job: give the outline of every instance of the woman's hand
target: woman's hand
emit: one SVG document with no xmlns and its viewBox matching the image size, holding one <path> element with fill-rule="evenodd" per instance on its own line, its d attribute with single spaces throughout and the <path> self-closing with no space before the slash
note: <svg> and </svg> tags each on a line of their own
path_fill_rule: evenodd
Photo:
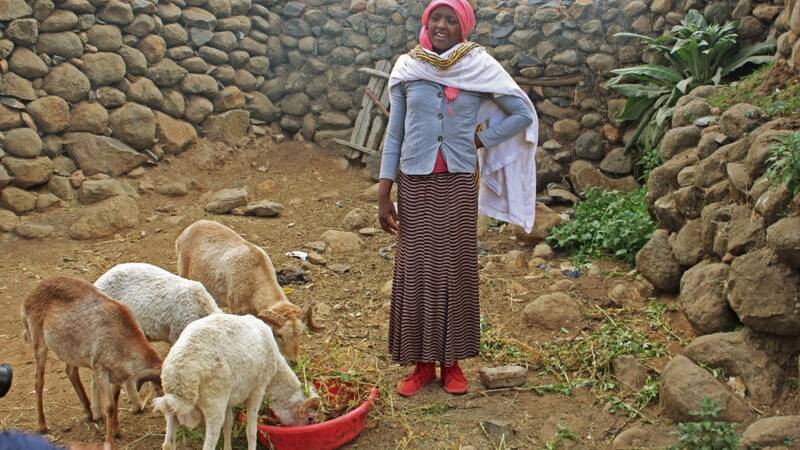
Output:
<svg viewBox="0 0 800 450">
<path fill-rule="evenodd" d="M 399 232 L 400 228 L 399 223 L 399 218 L 390 195 L 393 181 L 389 179 L 384 178 L 379 181 L 378 198 L 378 213 L 380 225 L 384 231 L 390 234 L 395 235 Z"/>
</svg>

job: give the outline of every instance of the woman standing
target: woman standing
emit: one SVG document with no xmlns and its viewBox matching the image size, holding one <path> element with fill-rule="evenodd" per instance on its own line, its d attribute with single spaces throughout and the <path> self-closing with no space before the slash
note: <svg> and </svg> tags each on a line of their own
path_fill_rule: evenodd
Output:
<svg viewBox="0 0 800 450">
<path fill-rule="evenodd" d="M 458 365 L 459 360 L 478 355 L 480 344 L 477 245 L 477 215 L 479 207 L 477 182 L 478 148 L 485 147 L 481 181 L 492 190 L 485 195 L 481 186 L 481 211 L 500 219 L 523 225 L 528 231 L 532 226 L 535 189 L 535 161 L 537 124 L 533 107 L 529 99 L 497 62 L 478 45 L 464 40 L 475 24 L 472 8 L 466 0 L 433 0 L 425 10 L 419 46 L 397 60 L 389 80 L 391 109 L 382 158 L 378 199 L 380 224 L 384 230 L 397 236 L 389 331 L 389 350 L 394 360 L 404 365 L 416 364 L 412 373 L 398 384 L 399 395 L 411 396 L 436 379 L 435 363 L 440 363 L 442 386 L 447 393 L 460 394 L 467 392 L 467 381 Z M 398 185 L 398 210 L 390 200 L 390 191 L 396 181 Z M 476 133 L 476 126 L 487 118 L 487 128 Z"/>
</svg>

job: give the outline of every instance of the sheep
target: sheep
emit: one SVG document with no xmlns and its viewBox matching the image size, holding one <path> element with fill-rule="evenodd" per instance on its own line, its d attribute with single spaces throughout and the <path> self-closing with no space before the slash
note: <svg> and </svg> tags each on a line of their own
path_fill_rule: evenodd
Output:
<svg viewBox="0 0 800 450">
<path fill-rule="evenodd" d="M 275 338 L 283 355 L 293 364 L 299 359 L 299 342 L 307 326 L 313 333 L 325 328 L 314 323 L 310 304 L 303 310 L 289 301 L 277 280 L 275 270 L 269 257 L 264 250 L 241 237 L 233 230 L 217 222 L 201 220 L 187 227 L 178 237 L 175 244 L 178 261 L 178 272 L 180 276 L 202 282 L 221 306 L 227 306 L 234 314 L 252 314 L 272 326 Z"/>
<path fill-rule="evenodd" d="M 271 330 L 264 322 L 250 315 L 242 316 L 222 313 L 210 315 L 188 325 L 165 359 L 162 374 L 164 395 L 153 400 L 154 409 L 164 414 L 167 428 L 162 450 L 175 450 L 176 421 L 193 429 L 205 417 L 205 435 L 203 450 L 215 450 L 224 422 L 224 449 L 231 449 L 232 407 L 244 403 L 247 408 L 247 428 L 248 450 L 256 450 L 256 429 L 260 406 L 265 394 L 269 397 L 271 408 L 280 422 L 289 426 L 313 423 L 322 402 L 315 394 L 306 399 L 302 385 L 279 351 Z"/>
<path fill-rule="evenodd" d="M 145 382 L 154 382 L 159 392 L 162 359 L 147 341 L 131 312 L 125 305 L 111 299 L 89 283 L 79 279 L 63 276 L 54 276 L 41 282 L 24 302 L 20 312 L 24 328 L 23 337 L 33 345 L 36 368 L 37 419 L 39 432 L 46 433 L 47 429 L 43 406 L 44 375 L 48 350 L 53 351 L 61 361 L 66 362 L 66 372 L 83 406 L 89 421 L 94 421 L 99 418 L 94 416 L 79 376 L 79 368 L 89 368 L 93 370 L 95 383 L 99 386 L 104 404 L 105 434 L 106 446 L 115 448 L 114 437 L 118 435 L 117 401 L 121 384 L 131 380 L 135 381 L 137 389 Z"/>
<path fill-rule="evenodd" d="M 124 304 L 130 309 L 148 340 L 166 342 L 172 345 L 178 338 L 185 327 L 193 321 L 211 314 L 222 312 L 201 283 L 182 278 L 156 266 L 144 263 L 117 264 L 95 281 L 94 286 L 110 297 Z M 133 381 L 125 382 L 124 389 L 135 413 L 142 411 L 143 405 L 134 387 Z M 97 385 L 93 385 L 93 406 L 97 405 L 98 392 Z"/>
</svg>

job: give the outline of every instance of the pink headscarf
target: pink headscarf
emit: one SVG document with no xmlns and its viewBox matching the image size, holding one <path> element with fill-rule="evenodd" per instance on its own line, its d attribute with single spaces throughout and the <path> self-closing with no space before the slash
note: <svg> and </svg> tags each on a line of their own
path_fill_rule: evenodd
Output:
<svg viewBox="0 0 800 450">
<path fill-rule="evenodd" d="M 458 18 L 461 30 L 461 40 L 464 41 L 466 36 L 471 32 L 475 25 L 475 18 L 473 10 L 467 0 L 432 0 L 424 11 L 422 18 L 422 29 L 419 38 L 420 43 L 422 47 L 428 50 L 433 50 L 432 44 L 428 36 L 428 31 L 427 24 L 431 13 L 437 8 L 441 6 L 449 6 L 454 10 Z"/>
<path fill-rule="evenodd" d="M 419 38 L 420 45 L 427 50 L 433 51 L 433 47 L 428 35 L 428 29 L 427 25 L 431 13 L 437 8 L 441 6 L 447 6 L 453 9 L 459 21 L 461 32 L 461 41 L 463 42 L 468 34 L 471 32 L 475 25 L 475 18 L 473 10 L 467 0 L 432 0 L 423 12 L 422 21 L 422 27 Z M 449 86 L 445 86 L 444 92 L 446 100 L 451 103 L 455 100 L 460 92 L 458 88 Z M 452 114 L 452 108 L 448 104 L 448 114 Z"/>
</svg>

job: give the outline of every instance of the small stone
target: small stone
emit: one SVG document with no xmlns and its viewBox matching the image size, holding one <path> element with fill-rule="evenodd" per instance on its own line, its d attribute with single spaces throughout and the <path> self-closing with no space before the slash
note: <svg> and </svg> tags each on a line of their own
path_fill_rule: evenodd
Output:
<svg viewBox="0 0 800 450">
<path fill-rule="evenodd" d="M 365 227 L 367 228 L 362 228 L 358 230 L 358 234 L 369 237 L 374 236 L 380 233 L 380 230 L 370 227 Z"/>
<path fill-rule="evenodd" d="M 363 241 L 354 233 L 335 230 L 328 230 L 322 234 L 321 239 L 325 241 L 332 252 L 339 253 L 348 253 L 358 251 L 363 245 Z"/>
<path fill-rule="evenodd" d="M 54 231 L 54 227 L 49 225 L 36 224 L 32 223 L 23 223 L 16 226 L 13 231 L 17 235 L 26 239 L 41 239 L 47 237 Z"/>
<path fill-rule="evenodd" d="M 263 200 L 258 202 L 248 204 L 244 208 L 244 215 L 248 216 L 267 217 L 274 217 L 279 215 L 284 209 L 283 205 L 279 203 L 267 200 Z"/>
<path fill-rule="evenodd" d="M 497 367 L 484 367 L 479 370 L 479 377 L 482 384 L 488 389 L 493 389 L 523 386 L 527 381 L 527 369 L 523 367 L 515 365 L 509 365 Z"/>
<path fill-rule="evenodd" d="M 307 257 L 309 262 L 313 264 L 318 265 L 324 266 L 327 265 L 327 261 L 323 256 L 316 252 L 312 251 L 313 252 L 309 252 Z"/>
<path fill-rule="evenodd" d="M 304 244 L 305 247 L 319 253 L 324 253 L 326 250 L 328 246 L 326 242 L 322 241 L 315 241 Z"/>
<path fill-rule="evenodd" d="M 247 194 L 246 190 L 238 188 L 233 189 L 225 189 L 218 191 L 211 195 L 206 205 L 205 210 L 214 214 L 226 214 L 235 208 L 247 205 Z"/>
<path fill-rule="evenodd" d="M 173 197 L 184 196 L 188 194 L 188 188 L 184 183 L 176 181 L 160 185 L 156 189 L 159 194 Z"/>
</svg>

